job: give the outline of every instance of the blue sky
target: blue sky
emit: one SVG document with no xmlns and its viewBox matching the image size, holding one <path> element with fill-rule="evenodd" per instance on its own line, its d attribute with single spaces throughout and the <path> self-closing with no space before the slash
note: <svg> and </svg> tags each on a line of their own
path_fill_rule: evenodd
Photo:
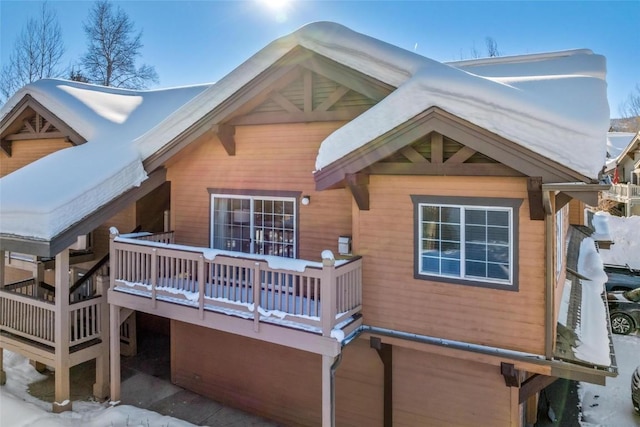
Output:
<svg viewBox="0 0 640 427">
<path fill-rule="evenodd" d="M 482 56 L 486 53 L 485 38 L 493 37 L 502 56 L 580 48 L 587 48 L 607 57 L 609 102 L 612 117 L 618 117 L 620 105 L 640 82 L 640 34 L 637 29 L 640 18 L 640 1 L 496 1 L 329 1 L 291 0 L 281 8 L 270 8 L 266 0 L 206 1 L 114 1 L 114 5 L 120 5 L 143 33 L 143 61 L 155 67 L 160 79 L 159 87 L 164 87 L 216 81 L 274 39 L 313 21 L 334 21 L 361 32 L 439 61 L 448 61 L 471 58 L 474 47 Z M 72 1 L 50 0 L 49 4 L 57 12 L 67 50 L 63 65 L 76 63 L 87 47 L 82 25 L 92 5 L 92 1 Z M 30 17 L 35 16 L 43 2 L 0 0 L 0 63 L 6 63 L 16 37 Z"/>
</svg>

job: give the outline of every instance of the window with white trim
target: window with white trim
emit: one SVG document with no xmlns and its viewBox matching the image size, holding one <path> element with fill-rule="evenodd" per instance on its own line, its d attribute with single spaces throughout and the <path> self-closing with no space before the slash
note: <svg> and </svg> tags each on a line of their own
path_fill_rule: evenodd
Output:
<svg viewBox="0 0 640 427">
<path fill-rule="evenodd" d="M 211 194 L 211 245 L 214 249 L 218 249 L 250 253 L 296 258 L 297 233 L 296 226 L 296 197 L 281 197 L 253 196 L 229 194 Z"/>
<path fill-rule="evenodd" d="M 492 287 L 513 286 L 515 282 L 515 255 L 517 247 L 514 237 L 517 221 L 513 222 L 521 201 L 514 199 L 482 199 L 445 197 L 413 196 L 416 216 L 416 277 L 465 284 L 478 284 Z M 474 201 L 479 204 L 469 204 Z"/>
</svg>

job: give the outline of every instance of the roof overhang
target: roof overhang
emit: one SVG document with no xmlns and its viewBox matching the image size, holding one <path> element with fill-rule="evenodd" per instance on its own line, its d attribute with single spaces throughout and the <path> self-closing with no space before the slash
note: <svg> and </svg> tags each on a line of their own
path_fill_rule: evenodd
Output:
<svg viewBox="0 0 640 427">
<path fill-rule="evenodd" d="M 590 206 L 597 206 L 600 192 L 610 190 L 608 189 L 612 186 L 608 184 L 595 184 L 582 182 L 576 183 L 572 182 L 566 183 L 552 183 L 542 184 L 542 191 L 545 193 L 555 193 L 556 201 L 555 212 L 561 208 L 571 199 L 576 199 L 581 201 Z M 546 208 L 550 214 L 551 212 L 551 208 L 545 204 Z"/>
<path fill-rule="evenodd" d="M 559 163 L 549 159 L 522 146 L 448 112 L 438 107 L 431 107 L 399 126 L 389 131 L 320 170 L 315 172 L 316 189 L 322 190 L 345 185 L 345 178 L 359 173 L 375 163 L 413 143 L 419 138 L 433 132 L 437 132 L 490 157 L 502 164 L 527 176 L 534 177 L 541 177 L 543 183 L 562 182 L 593 182 L 589 178 Z"/>
<path fill-rule="evenodd" d="M 129 190 L 110 202 L 95 210 L 89 215 L 55 236 L 49 240 L 37 239 L 30 237 L 0 234 L 0 250 L 29 254 L 44 257 L 53 257 L 74 243 L 79 236 L 89 233 L 112 217 L 123 209 L 146 195 L 166 181 L 166 169 L 158 169 L 150 174 L 146 180 L 142 182 L 140 186 Z"/>
</svg>

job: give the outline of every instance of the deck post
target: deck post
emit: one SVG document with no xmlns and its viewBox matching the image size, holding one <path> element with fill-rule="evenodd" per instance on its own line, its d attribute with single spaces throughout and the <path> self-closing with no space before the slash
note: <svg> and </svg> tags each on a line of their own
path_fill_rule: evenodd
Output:
<svg viewBox="0 0 640 427">
<path fill-rule="evenodd" d="M 6 373 L 3 369 L 3 350 L 0 346 L 0 386 L 2 386 L 6 384 Z"/>
<path fill-rule="evenodd" d="M 109 323 L 109 306 L 107 302 L 107 291 L 109 286 L 109 282 L 105 276 L 100 275 L 96 277 L 97 283 L 97 289 L 102 301 L 100 308 L 100 335 L 102 342 L 100 345 L 101 349 L 100 355 L 96 359 L 96 382 L 94 383 L 93 390 L 94 397 L 101 400 L 106 398 L 109 394 L 109 368 L 109 352 L 110 348 L 109 339 L 110 334 Z"/>
<path fill-rule="evenodd" d="M 336 306 L 337 292 L 336 281 L 335 260 L 331 251 L 323 251 L 323 271 L 321 281 L 321 293 L 320 297 L 321 301 L 321 318 L 322 332 L 323 336 L 330 336 L 335 323 L 336 311 Z"/>
<path fill-rule="evenodd" d="M 3 288 L 5 284 L 5 269 L 6 255 L 6 251 L 2 250 L 0 250 L 0 288 Z"/>
<path fill-rule="evenodd" d="M 121 385 L 120 368 L 120 307 L 113 304 L 109 304 L 110 316 L 110 366 L 110 401 L 114 404 L 119 403 L 120 399 Z"/>
<path fill-rule="evenodd" d="M 69 275 L 69 249 L 67 248 L 56 255 L 55 260 L 55 286 L 56 290 L 55 305 L 55 329 L 54 333 L 55 337 L 55 393 L 52 411 L 56 414 L 73 409 L 70 397 L 70 374 L 69 351 L 70 333 L 69 310 L 69 288 L 70 284 Z"/>
<path fill-rule="evenodd" d="M 335 386 L 331 370 L 336 358 L 332 356 L 322 355 L 322 427 L 335 427 Z"/>
</svg>

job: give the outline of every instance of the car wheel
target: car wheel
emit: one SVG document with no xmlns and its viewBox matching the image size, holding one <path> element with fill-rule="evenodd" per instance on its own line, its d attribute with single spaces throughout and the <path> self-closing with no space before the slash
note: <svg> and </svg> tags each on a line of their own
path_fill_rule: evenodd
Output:
<svg viewBox="0 0 640 427">
<path fill-rule="evenodd" d="M 634 326 L 633 321 L 630 317 L 624 314 L 620 313 L 615 313 L 611 315 L 611 326 L 614 333 L 619 334 L 627 335 L 631 332 Z"/>
</svg>

